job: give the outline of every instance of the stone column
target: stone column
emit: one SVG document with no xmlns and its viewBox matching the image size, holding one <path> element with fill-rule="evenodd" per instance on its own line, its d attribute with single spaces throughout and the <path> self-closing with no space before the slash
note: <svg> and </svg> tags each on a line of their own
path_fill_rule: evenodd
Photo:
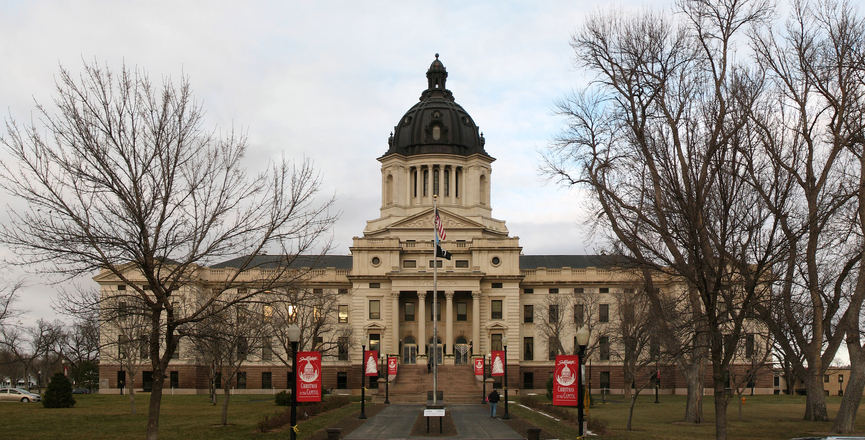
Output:
<svg viewBox="0 0 865 440">
<path fill-rule="evenodd" d="M 427 343 L 425 329 L 426 325 L 425 318 L 425 305 L 426 291 L 418 291 L 417 294 L 419 299 L 418 310 L 418 328 L 417 328 L 419 355 L 424 355 Z"/>
<path fill-rule="evenodd" d="M 473 304 L 472 302 L 472 324 L 473 350 L 475 354 L 484 354 L 482 340 L 480 338 L 480 302 L 481 292 L 476 291 L 472 293 Z"/>
<path fill-rule="evenodd" d="M 392 298 L 392 332 L 391 337 L 392 341 L 390 346 L 391 350 L 390 353 L 400 355 L 399 350 L 399 343 L 400 339 L 399 334 L 400 315 L 399 306 L 400 291 L 395 291 L 391 292 Z"/>
<path fill-rule="evenodd" d="M 447 348 L 446 353 L 448 355 L 454 355 L 453 347 L 454 343 L 453 336 L 453 303 L 454 291 L 445 291 L 446 301 L 446 307 L 445 313 L 446 322 L 446 332 L 445 334 L 446 338 L 444 342 Z"/>
</svg>

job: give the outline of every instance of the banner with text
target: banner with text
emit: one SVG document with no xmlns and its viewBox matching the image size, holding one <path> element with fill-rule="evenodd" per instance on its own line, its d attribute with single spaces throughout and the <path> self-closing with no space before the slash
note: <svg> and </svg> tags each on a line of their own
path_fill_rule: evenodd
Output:
<svg viewBox="0 0 865 440">
<path fill-rule="evenodd" d="M 560 406 L 578 406 L 578 392 L 580 384 L 578 379 L 580 366 L 579 361 L 579 356 L 575 355 L 557 355 L 555 359 L 555 366 L 553 378 L 553 405 Z"/>
<path fill-rule="evenodd" d="M 321 368 L 321 353 L 316 351 L 309 352 L 300 352 L 296 353 L 297 359 L 298 372 L 296 379 L 297 402 L 320 402 L 322 399 Z"/>
<path fill-rule="evenodd" d="M 388 376 L 396 376 L 398 368 L 398 357 L 388 357 L 387 364 L 388 367 L 387 372 Z"/>
<path fill-rule="evenodd" d="M 491 362 L 491 376 L 504 376 L 505 370 L 505 351 L 492 351 Z"/>
<path fill-rule="evenodd" d="M 378 350 L 369 350 L 364 352 L 364 372 L 365 376 L 378 376 Z"/>
<path fill-rule="evenodd" d="M 484 374 L 485 361 L 483 357 L 479 358 L 475 358 L 474 361 L 474 374 L 477 376 L 483 376 Z"/>
</svg>

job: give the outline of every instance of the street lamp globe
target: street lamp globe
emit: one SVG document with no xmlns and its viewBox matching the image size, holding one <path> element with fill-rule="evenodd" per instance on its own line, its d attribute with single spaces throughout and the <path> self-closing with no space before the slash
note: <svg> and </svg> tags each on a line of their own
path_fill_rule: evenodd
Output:
<svg viewBox="0 0 865 440">
<path fill-rule="evenodd" d="M 291 324 L 288 329 L 288 337 L 291 343 L 292 342 L 297 342 L 300 340 L 301 330 L 297 324 Z"/>
<path fill-rule="evenodd" d="M 585 327 L 581 327 L 576 333 L 577 343 L 579 346 L 583 346 L 587 345 L 589 340 L 590 334 L 589 330 Z"/>
</svg>

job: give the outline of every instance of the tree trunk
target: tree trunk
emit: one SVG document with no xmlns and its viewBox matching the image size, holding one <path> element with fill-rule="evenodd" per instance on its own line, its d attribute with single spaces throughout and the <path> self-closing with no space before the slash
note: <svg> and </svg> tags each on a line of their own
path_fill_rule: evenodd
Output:
<svg viewBox="0 0 865 440">
<path fill-rule="evenodd" d="M 725 394 L 725 388 L 723 378 L 720 380 L 716 377 L 714 381 L 715 388 L 714 393 L 715 414 L 716 436 L 716 440 L 726 440 L 727 429 L 727 400 Z"/>
<path fill-rule="evenodd" d="M 628 418 L 627 425 L 627 430 L 630 431 L 632 430 L 632 423 L 635 405 L 638 396 L 640 392 L 640 390 L 636 390 L 633 395 L 631 399 Z"/>
<path fill-rule="evenodd" d="M 146 435 L 146 440 L 158 440 L 159 421 L 161 406 L 161 400 L 163 392 L 164 378 L 162 371 L 158 369 L 154 369 L 153 376 L 153 382 L 149 405 L 148 420 Z"/>
<path fill-rule="evenodd" d="M 130 397 L 131 411 L 132 416 L 137 414 L 134 390 L 134 376 L 128 383 L 132 385 L 131 387 L 127 387 L 128 393 Z"/>
<path fill-rule="evenodd" d="M 840 407 L 832 428 L 830 434 L 852 434 L 855 430 L 855 421 L 863 392 L 865 389 L 865 365 L 863 361 L 865 354 L 862 347 L 858 347 L 858 343 L 854 346 L 848 343 L 848 352 L 850 353 L 851 367 L 850 373 Z"/>
<path fill-rule="evenodd" d="M 226 386 L 224 389 L 224 396 L 221 415 L 221 426 L 227 426 L 227 420 L 228 408 L 230 397 L 230 387 Z"/>
<path fill-rule="evenodd" d="M 806 395 L 806 404 L 804 420 L 809 421 L 829 421 L 826 405 L 823 382 L 823 375 L 821 369 L 815 369 L 819 371 L 809 371 L 805 378 Z"/>
<path fill-rule="evenodd" d="M 697 362 L 688 368 L 682 370 L 684 376 L 687 382 L 687 400 L 685 416 L 683 421 L 686 423 L 702 423 L 702 418 L 703 412 L 702 403 L 704 387 L 704 383 L 703 368 L 701 363 Z"/>
</svg>

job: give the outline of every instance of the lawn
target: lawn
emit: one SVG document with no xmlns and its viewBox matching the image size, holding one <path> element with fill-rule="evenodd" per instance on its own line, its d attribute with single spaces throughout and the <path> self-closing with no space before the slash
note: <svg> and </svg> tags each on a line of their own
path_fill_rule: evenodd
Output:
<svg viewBox="0 0 865 440">
<path fill-rule="evenodd" d="M 684 414 L 685 396 L 660 395 L 658 404 L 654 404 L 654 395 L 641 394 L 635 407 L 633 428 L 630 432 L 625 429 L 628 415 L 628 403 L 620 396 L 608 396 L 607 403 L 603 405 L 598 397 L 587 417 L 603 419 L 608 422 L 608 436 L 617 439 L 714 439 L 714 407 L 711 396 L 705 396 L 703 404 L 705 423 L 698 425 L 680 423 Z M 814 435 L 825 435 L 831 427 L 831 422 L 802 422 L 805 400 L 804 396 L 763 395 L 759 396 L 747 396 L 742 413 L 742 421 L 738 419 L 739 409 L 737 400 L 731 400 L 728 410 L 727 436 L 731 439 L 786 439 Z M 516 416 L 525 418 L 537 426 L 542 426 L 546 429 L 556 424 L 549 424 L 550 419 L 515 405 L 512 411 Z M 840 404 L 841 397 L 828 397 L 827 402 L 830 417 L 834 417 Z M 577 434 L 568 428 L 555 433 L 561 438 L 575 438 Z M 865 417 L 860 410 L 857 427 L 865 428 Z"/>
<path fill-rule="evenodd" d="M 89 440 L 131 438 L 143 438 L 146 427 L 149 394 L 136 394 L 137 415 L 131 415 L 128 395 L 75 395 L 77 403 L 72 409 L 47 409 L 38 403 L 0 403 L 0 438 L 33 439 L 76 439 Z M 257 432 L 257 422 L 266 416 L 286 409 L 275 405 L 273 395 L 236 395 L 231 397 L 228 418 L 229 426 L 223 427 L 219 425 L 222 406 L 222 397 L 217 405 L 210 404 L 207 395 L 168 395 L 163 397 L 160 424 L 160 439 L 204 439 L 208 440 L 225 439 L 264 439 L 285 437 L 278 434 L 265 434 Z M 301 439 L 316 429 L 321 420 L 300 421 Z M 346 410 L 359 408 L 359 403 L 350 405 Z"/>
<path fill-rule="evenodd" d="M 0 437 L 24 439 L 83 439 L 90 440 L 144 437 L 149 394 L 141 394 L 137 396 L 138 415 L 131 415 L 128 396 L 110 395 L 76 395 L 77 404 L 72 409 L 47 409 L 38 404 L 5 403 L 0 405 Z M 163 398 L 160 439 L 218 440 L 223 439 L 271 439 L 288 437 L 286 432 L 264 434 L 257 432 L 257 422 L 266 416 L 285 409 L 276 406 L 269 395 L 232 395 L 229 411 L 229 427 L 219 426 L 221 406 L 209 404 L 207 395 L 168 395 Z M 705 423 L 701 425 L 679 424 L 684 411 L 684 396 L 661 396 L 659 404 L 655 404 L 653 395 L 642 395 L 635 410 L 634 431 L 625 431 L 628 407 L 620 396 L 612 396 L 605 405 L 597 402 L 589 411 L 588 417 L 604 419 L 608 422 L 609 438 L 622 439 L 677 439 L 714 438 L 714 409 L 709 395 L 704 402 Z M 738 403 L 733 400 L 728 411 L 728 437 L 732 439 L 784 439 L 826 433 L 832 423 L 802 422 L 804 396 L 748 396 L 743 409 L 743 420 L 738 422 Z M 565 439 L 576 438 L 576 431 L 511 402 L 510 413 Z M 320 429 L 338 424 L 340 419 L 359 409 L 359 403 L 353 404 L 309 421 L 301 419 L 299 426 L 301 440 Z M 841 398 L 829 397 L 828 402 L 830 417 L 837 411 Z M 858 426 L 865 427 L 865 417 L 860 415 Z"/>
</svg>

